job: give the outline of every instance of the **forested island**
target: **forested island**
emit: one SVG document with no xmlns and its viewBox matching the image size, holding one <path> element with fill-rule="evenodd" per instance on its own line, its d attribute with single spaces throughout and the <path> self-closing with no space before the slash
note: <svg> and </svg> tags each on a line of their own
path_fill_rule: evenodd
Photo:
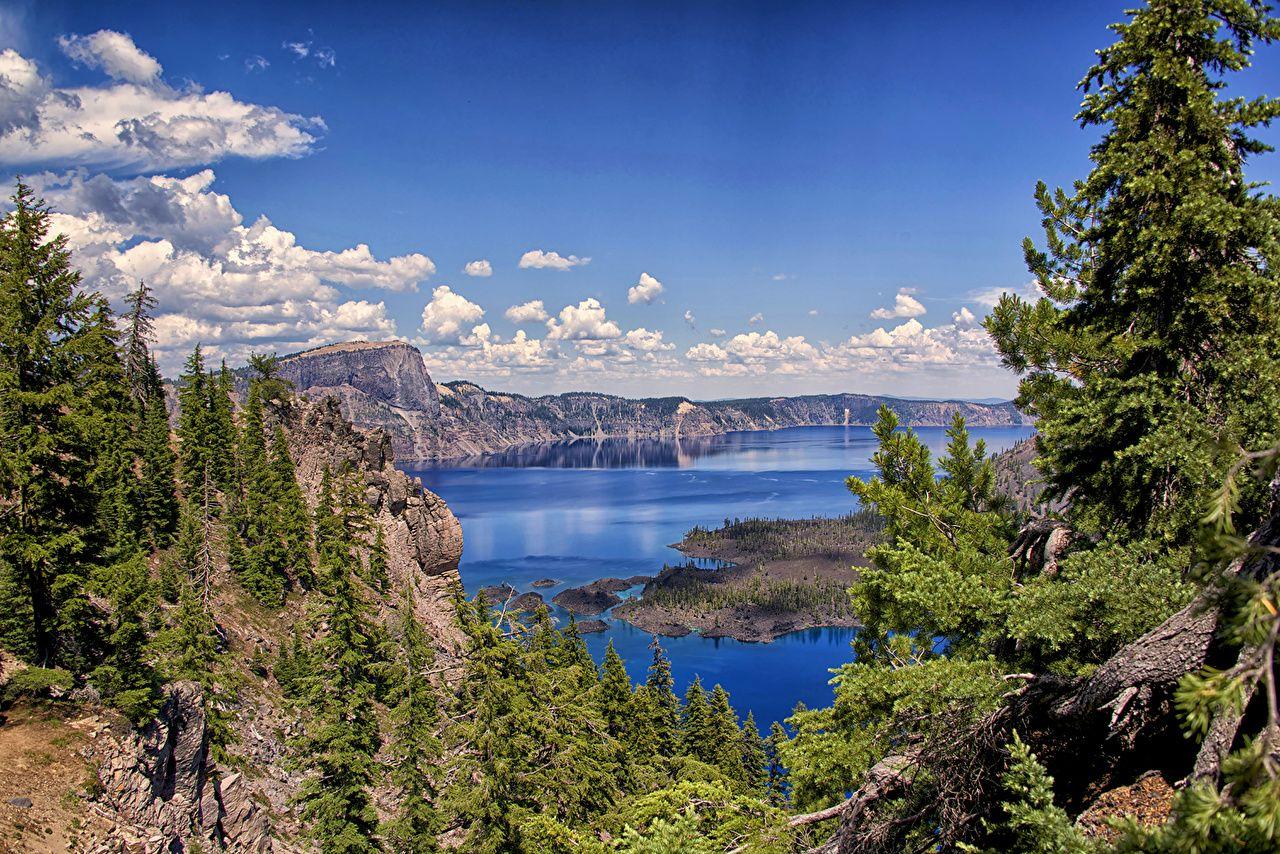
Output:
<svg viewBox="0 0 1280 854">
<path fill-rule="evenodd" d="M 1017 406 L 1038 431 L 1010 471 L 1034 470 L 1032 498 L 1010 502 L 987 448 L 970 440 L 962 410 L 936 456 L 888 405 L 877 408 L 872 476 L 847 480 L 866 516 L 794 523 L 742 521 L 689 537 L 690 550 L 769 557 L 760 571 L 868 544 L 858 573 L 816 589 L 862 627 L 825 707 L 799 707 L 783 722 L 741 719 L 723 686 L 676 686 L 661 643 L 633 675 L 613 648 L 593 661 L 575 622 L 463 595 L 457 571 L 463 531 L 445 501 L 396 468 L 393 436 L 353 425 L 335 395 L 302 396 L 269 353 L 242 365 L 211 364 L 196 344 L 177 378 L 173 423 L 153 348 L 152 292 L 138 281 L 122 307 L 87 289 L 53 213 L 20 181 L 0 224 L 0 761 L 0 847 L 16 850 L 245 851 L 704 854 L 904 852 L 1266 852 L 1280 849 L 1280 200 L 1249 180 L 1244 167 L 1270 150 L 1255 135 L 1280 114 L 1280 101 L 1223 91 L 1261 47 L 1280 38 L 1280 19 L 1252 0 L 1154 0 L 1128 14 L 1085 75 L 1079 121 L 1096 134 L 1089 175 L 1066 190 L 1035 189 L 1045 235 L 1023 245 L 1039 297 L 1003 296 L 983 325 L 1006 367 L 1020 378 Z M 811 594 L 741 577 L 715 605 L 812 606 Z M 647 584 L 687 620 L 712 596 L 673 570 Z"/>
<path fill-rule="evenodd" d="M 863 513 L 832 519 L 776 520 L 762 519 L 728 520 L 718 529 L 693 528 L 675 548 L 697 561 L 683 566 L 668 566 L 646 583 L 640 596 L 616 606 L 612 615 L 655 634 L 679 636 L 694 631 L 706 637 L 729 637 L 744 641 L 769 641 L 785 633 L 818 626 L 855 626 L 859 624 L 846 591 L 857 578 L 855 567 L 865 564 L 865 550 L 877 541 L 883 524 L 876 514 Z"/>
</svg>

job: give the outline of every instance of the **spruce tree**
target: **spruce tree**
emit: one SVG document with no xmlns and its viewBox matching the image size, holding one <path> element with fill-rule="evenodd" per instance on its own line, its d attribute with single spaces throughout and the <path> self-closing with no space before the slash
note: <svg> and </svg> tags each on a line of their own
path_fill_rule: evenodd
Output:
<svg viewBox="0 0 1280 854">
<path fill-rule="evenodd" d="M 49 237 L 50 213 L 29 187 L 19 181 L 11 200 L 15 208 L 0 221 L 0 495 L 10 510 L 0 515 L 0 562 L 7 566 L 11 601 L 0 602 L 0 611 L 31 613 L 31 624 L 16 640 L 15 649 L 31 649 L 36 663 L 84 668 L 98 642 L 93 638 L 94 608 L 85 597 L 85 587 L 103 541 L 99 537 L 97 499 L 90 482 L 102 441 L 95 404 L 102 401 L 96 387 L 104 370 L 115 371 L 120 360 L 111 343 L 114 330 L 101 298 L 80 291 L 80 274 L 71 267 L 65 236 Z"/>
<path fill-rule="evenodd" d="M 133 398 L 141 404 L 152 396 L 154 389 L 152 378 L 154 364 L 150 356 L 149 343 L 154 336 L 151 310 L 157 305 L 157 301 L 144 281 L 140 281 L 137 289 L 130 293 L 126 300 L 126 310 L 124 316 L 124 335 L 123 360 L 126 379 Z"/>
<path fill-rule="evenodd" d="M 774 721 L 771 726 L 769 735 L 765 743 L 766 773 L 765 785 L 770 802 L 776 805 L 784 804 L 787 799 L 787 772 L 781 758 L 781 748 L 789 740 L 780 722 Z"/>
<path fill-rule="evenodd" d="M 155 362 L 150 362 L 148 389 L 143 405 L 141 432 L 141 478 L 140 511 L 147 535 L 154 547 L 166 546 L 174 533 L 178 516 L 175 481 L 175 457 L 171 443 L 169 422 L 162 383 Z"/>
<path fill-rule="evenodd" d="M 366 581 L 376 590 L 385 591 L 390 583 L 387 550 L 382 525 L 375 524 L 375 537 L 369 551 Z"/>
<path fill-rule="evenodd" d="M 180 376 L 178 393 L 179 415 L 177 433 L 179 445 L 178 458 L 178 473 L 184 488 L 188 493 L 202 489 L 209 462 L 211 442 L 211 415 L 208 407 L 209 401 L 208 380 L 201 346 L 197 343 L 185 363 L 183 372 Z"/>
<path fill-rule="evenodd" d="M 232 396 L 234 392 L 234 379 L 224 359 L 217 375 L 209 374 L 206 387 L 209 398 L 207 406 L 209 418 L 208 447 L 210 471 L 217 486 L 222 492 L 236 492 L 238 474 L 235 455 L 236 433 Z"/>
<path fill-rule="evenodd" d="M 309 587 L 313 582 L 310 563 L 310 547 L 311 537 L 310 522 L 307 509 L 283 428 L 278 424 L 273 431 L 269 455 L 271 502 L 275 531 L 283 547 L 281 568 Z M 381 528 L 377 527 L 373 553 L 370 557 L 372 574 L 370 584 L 384 590 L 388 580 L 386 569 L 386 553 Z M 382 562 L 375 567 L 374 555 Z"/>
<path fill-rule="evenodd" d="M 681 716 L 680 702 L 675 692 L 670 662 L 655 635 L 650 645 L 653 652 L 652 659 L 644 689 L 649 700 L 648 709 L 652 717 L 650 724 L 657 751 L 661 756 L 672 757 L 679 753 Z"/>
<path fill-rule="evenodd" d="M 224 706 L 228 691 L 234 684 L 224 665 L 225 652 L 221 647 L 220 632 L 210 611 L 206 593 L 192 567 L 188 565 L 180 573 L 178 581 L 178 605 L 169 616 L 169 623 L 152 639 L 151 648 L 155 652 L 161 677 L 168 682 L 183 680 L 195 682 L 204 689 L 205 725 L 215 758 L 232 739 L 232 731 Z M 189 552 L 198 562 L 207 551 L 203 544 L 189 544 Z M 198 537 L 201 528 L 192 528 Z"/>
<path fill-rule="evenodd" d="M 630 678 L 627 674 L 624 663 L 610 640 L 603 660 L 600 684 L 600 707 L 610 735 L 619 740 L 626 740 L 632 725 L 632 691 Z"/>
<path fill-rule="evenodd" d="M 103 697 L 137 724 L 149 719 L 157 708 L 159 696 L 158 681 L 149 661 L 149 642 L 147 630 L 154 612 L 156 597 L 150 581 L 148 563 L 140 551 L 106 568 L 103 587 L 111 604 L 107 635 L 108 653 L 105 661 L 92 672 L 92 681 Z"/>
<path fill-rule="evenodd" d="M 568 623 L 557 639 L 553 654 L 557 667 L 577 676 L 579 688 L 584 694 L 597 683 L 597 672 L 595 664 L 577 627 L 576 618 L 570 613 Z M 545 607 L 538 610 L 540 614 Z"/>
<path fill-rule="evenodd" d="M 581 824 L 611 808 L 618 793 L 621 774 L 619 749 L 595 703 L 584 702 L 585 680 L 595 683 L 595 666 L 586 678 L 559 632 L 547 621 L 522 638 L 508 637 L 493 623 L 493 615 L 480 596 L 475 603 L 459 602 L 459 620 L 468 639 L 458 707 L 464 711 L 450 732 L 449 743 L 456 746 L 450 774 L 469 782 L 449 789 L 449 809 L 454 821 L 467 828 L 466 850 L 488 852 L 532 850 L 525 834 L 547 819 L 570 826 Z"/>
<path fill-rule="evenodd" d="M 743 763 L 742 733 L 737 721 L 736 714 L 731 706 L 729 694 L 720 684 L 715 684 L 709 700 L 710 715 L 709 736 L 709 762 L 719 768 L 726 778 L 736 781 L 744 781 L 745 773 Z"/>
<path fill-rule="evenodd" d="M 399 697 L 391 715 L 392 725 L 390 748 L 394 763 L 389 779 L 399 792 L 399 806 L 386 831 L 387 838 L 395 851 L 422 854 L 439 850 L 436 839 L 441 823 L 434 807 L 436 792 L 434 779 L 441 754 L 441 746 L 435 731 L 439 723 L 439 713 L 434 690 L 428 672 L 434 663 L 434 652 L 420 623 L 414 614 L 411 594 L 406 592 L 400 607 L 400 621 L 398 634 L 401 677 L 398 687 Z"/>
<path fill-rule="evenodd" d="M 310 772 L 296 796 L 309 831 L 325 852 L 352 854 L 381 850 L 376 836 L 378 824 L 370 792 L 375 778 L 375 757 L 381 742 L 374 702 L 375 668 L 372 617 L 351 574 L 355 560 L 343 516 L 337 507 L 332 478 L 326 477 L 326 489 L 317 513 L 317 536 L 322 597 L 316 623 L 320 630 L 311 653 L 316 668 L 306 702 L 313 712 L 298 746 L 303 766 Z"/>
<path fill-rule="evenodd" d="M 1054 495 L 1070 495 L 1077 523 L 1104 533 L 1118 528 L 1176 543 L 1188 540 L 1200 516 L 1202 495 L 1222 481 L 1237 447 L 1264 448 L 1280 439 L 1280 410 L 1273 402 L 1280 380 L 1280 291 L 1274 281 L 1280 257 L 1280 208 L 1276 199 L 1259 193 L 1243 174 L 1247 158 L 1270 149 L 1249 134 L 1280 115 L 1280 100 L 1222 97 L 1228 75 L 1246 68 L 1254 47 L 1280 37 L 1280 26 L 1263 3 L 1238 0 L 1154 0 L 1114 28 L 1120 39 L 1101 52 L 1081 84 L 1086 93 L 1078 120 L 1103 134 L 1091 151 L 1093 171 L 1069 192 L 1037 186 L 1035 199 L 1044 216 L 1045 248 L 1024 242 L 1025 256 L 1045 296 L 1031 302 L 1006 294 L 986 323 L 1006 365 L 1023 375 L 1018 403 L 1037 420 L 1039 456 Z M 1263 487 L 1251 484 L 1243 497 L 1245 530 L 1255 525 L 1265 497 Z"/>
<path fill-rule="evenodd" d="M 752 791 L 764 790 L 766 778 L 767 755 L 765 739 L 762 738 L 754 718 L 753 712 L 749 711 L 741 731 L 741 759 L 744 781 Z"/>
<path fill-rule="evenodd" d="M 683 753 L 711 765 L 715 765 L 716 755 L 716 747 L 714 743 L 714 721 L 708 699 L 699 676 L 695 677 L 686 692 L 682 711 L 681 732 L 681 744 Z"/>
<path fill-rule="evenodd" d="M 285 593 L 295 579 L 307 587 L 314 584 L 311 562 L 311 523 L 282 426 L 275 425 L 269 446 L 266 439 L 264 396 L 267 380 L 255 376 L 250 383 L 234 451 L 238 475 L 234 478 L 237 495 L 232 523 L 242 542 L 233 568 L 242 584 L 262 603 L 275 606 L 282 605 Z M 364 513 L 351 516 L 353 527 L 365 527 Z M 331 477 L 328 482 L 328 502 L 337 497 Z M 350 498 L 343 492 L 343 501 L 350 504 Z"/>
</svg>

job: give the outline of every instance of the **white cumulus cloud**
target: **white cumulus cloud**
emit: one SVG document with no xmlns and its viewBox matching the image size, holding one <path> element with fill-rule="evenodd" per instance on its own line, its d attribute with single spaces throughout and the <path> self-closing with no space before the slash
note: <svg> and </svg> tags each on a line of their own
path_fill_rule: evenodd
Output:
<svg viewBox="0 0 1280 854">
<path fill-rule="evenodd" d="M 1008 293 L 1018 296 L 1026 300 L 1034 301 L 1043 295 L 1036 280 L 1033 279 L 1015 287 L 992 287 L 970 291 L 967 295 L 974 303 L 985 308 L 992 308 L 998 303 L 1001 296 Z"/>
<path fill-rule="evenodd" d="M 214 352 L 235 360 L 256 349 L 289 350 L 357 337 L 382 338 L 395 336 L 396 327 L 383 302 L 351 297 L 342 290 L 352 288 L 411 290 L 436 270 L 429 257 L 416 253 L 385 259 L 376 258 L 365 243 L 341 251 L 313 250 L 299 244 L 295 236 L 262 216 L 248 225 L 227 196 L 213 190 L 214 172 L 205 170 L 181 179 L 163 175 L 122 180 L 73 172 L 64 175 L 40 174 L 29 179 L 55 210 L 50 219 L 53 232 L 66 234 L 74 265 L 82 271 L 86 285 L 117 301 L 144 279 L 157 297 L 156 350 L 164 370 L 172 370 L 197 340 Z"/>
<path fill-rule="evenodd" d="M 66 55 L 78 64 L 103 71 L 114 79 L 139 84 L 150 84 L 160 77 L 163 68 L 156 59 L 139 49 L 128 34 L 103 29 L 86 36 L 76 35 L 63 35 L 58 40 L 59 46 Z"/>
<path fill-rule="evenodd" d="M 914 289 L 902 288 L 895 296 L 894 305 L 890 308 L 879 308 L 871 312 L 870 317 L 876 319 L 911 318 L 920 316 L 926 313 L 926 309 L 916 298 L 911 295 Z"/>
<path fill-rule="evenodd" d="M 573 306 L 565 306 L 560 312 L 558 316 L 547 321 L 548 338 L 555 340 L 579 341 L 588 340 L 605 340 L 619 338 L 623 334 L 616 323 L 607 319 L 604 307 L 594 298 L 588 298 Z"/>
<path fill-rule="evenodd" d="M 518 266 L 523 269 L 545 269 L 568 270 L 574 267 L 588 264 L 591 258 L 573 255 L 563 256 L 553 251 L 548 252 L 539 249 L 525 252 L 520 259 Z"/>
<path fill-rule="evenodd" d="M 627 296 L 629 304 L 652 303 L 665 289 L 661 282 L 646 272 L 642 272 L 637 284 L 629 288 Z"/>
<path fill-rule="evenodd" d="M 487 259 L 481 259 L 468 262 L 464 268 L 464 273 L 471 277 L 491 277 L 493 272 L 491 264 Z"/>
<path fill-rule="evenodd" d="M 505 316 L 510 322 L 518 324 L 544 321 L 549 318 L 542 300 L 532 300 L 525 303 L 509 307 L 505 312 Z"/>
<path fill-rule="evenodd" d="M 475 343 L 488 337 L 488 325 L 474 326 L 484 316 L 484 309 L 454 291 L 447 285 L 439 285 L 432 291 L 432 298 L 423 308 L 420 327 L 425 341 L 432 343 Z"/>
<path fill-rule="evenodd" d="M 721 362 L 727 360 L 728 355 L 726 351 L 715 343 L 704 342 L 695 345 L 687 350 L 685 355 L 690 361 L 699 362 Z"/>
<path fill-rule="evenodd" d="M 34 63 L 11 48 L 0 52 L 0 164 L 13 167 L 47 164 L 93 166 L 144 171 L 204 165 L 232 156 L 252 158 L 295 157 L 309 153 L 325 128 L 322 120 L 287 112 L 276 107 L 242 102 L 226 92 L 206 92 L 193 82 L 176 89 L 163 81 L 161 64 L 134 44 L 129 36 L 105 29 L 87 36 L 66 36 L 61 41 L 62 49 L 77 62 L 103 72 L 109 79 L 97 84 L 58 88 Z"/>
</svg>

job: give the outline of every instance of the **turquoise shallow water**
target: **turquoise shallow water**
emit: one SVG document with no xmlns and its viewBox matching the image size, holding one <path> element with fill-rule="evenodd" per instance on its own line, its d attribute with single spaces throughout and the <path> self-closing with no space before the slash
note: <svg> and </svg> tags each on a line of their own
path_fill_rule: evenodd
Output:
<svg viewBox="0 0 1280 854">
<path fill-rule="evenodd" d="M 876 440 L 866 427 L 808 427 L 679 441 L 583 441 L 487 456 L 411 472 L 449 503 L 463 525 L 462 580 L 470 594 L 489 584 L 509 583 L 522 593 L 541 577 L 557 579 L 557 586 L 538 590 L 549 601 L 558 591 L 603 577 L 656 574 L 664 564 L 684 560 L 671 547 L 692 525 L 717 526 L 727 517 L 792 518 L 839 515 L 856 509 L 857 501 L 843 485 L 848 474 L 868 475 Z M 690 636 L 660 639 L 672 661 L 679 692 L 698 674 L 707 686 L 723 683 L 742 717 L 751 709 L 762 726 L 787 716 L 798 700 L 812 707 L 830 702 L 830 669 L 851 659 L 852 629 L 811 629 L 759 644 Z M 650 657 L 650 636 L 606 615 L 610 630 L 586 638 L 598 661 L 611 638 L 636 682 L 643 680 Z M 974 428 L 971 434 L 998 452 L 1030 434 L 1030 427 Z M 919 428 L 915 431 L 937 453 L 947 444 L 943 428 Z"/>
</svg>

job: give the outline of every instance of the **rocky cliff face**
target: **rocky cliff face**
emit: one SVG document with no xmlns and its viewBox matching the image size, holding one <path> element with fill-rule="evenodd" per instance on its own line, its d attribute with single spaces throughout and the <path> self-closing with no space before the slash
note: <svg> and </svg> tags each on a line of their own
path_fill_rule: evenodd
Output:
<svg viewBox="0 0 1280 854">
<path fill-rule="evenodd" d="M 428 459 L 435 456 L 435 427 L 440 411 L 438 392 L 426 370 L 419 352 L 406 342 L 353 342 L 327 346 L 282 358 L 279 364 L 281 376 L 314 400 L 335 396 L 349 419 L 361 427 L 382 429 L 394 438 L 395 451 L 404 459 Z"/>
<path fill-rule="evenodd" d="M 300 852 L 312 848 L 295 842 L 301 831 L 291 801 L 303 779 L 292 763 L 289 742 L 299 731 L 298 716 L 283 703 L 271 668 L 298 625 L 305 625 L 308 595 L 295 593 L 281 610 L 267 610 L 251 602 L 230 576 L 226 565 L 218 566 L 211 606 L 236 683 L 229 722 L 234 737 L 228 749 L 230 764 L 216 761 L 210 748 L 200 685 L 187 682 L 167 686 L 165 702 L 157 718 L 138 731 L 118 725 L 119 733 L 101 741 L 98 774 L 101 790 L 93 811 L 111 827 L 109 835 L 133 840 L 128 848 L 106 844 L 93 850 L 163 852 L 201 850 Z M 325 470 L 351 470 L 360 479 L 373 521 L 384 533 L 391 584 L 385 593 L 367 589 L 376 618 L 388 624 L 393 620 L 403 591 L 409 590 L 415 610 L 433 640 L 441 664 L 455 663 L 462 639 L 454 618 L 451 590 L 460 583 L 458 564 L 462 550 L 461 526 L 444 501 L 395 468 L 391 437 L 382 431 L 358 429 L 342 417 L 337 398 L 269 404 L 268 421 L 283 425 L 305 497 L 315 507 Z M 235 767 L 253 768 L 251 775 L 240 774 Z M 405 389 L 402 401 L 421 390 Z"/>
<path fill-rule="evenodd" d="M 288 439 L 299 479 L 312 506 L 316 502 L 325 468 L 338 472 L 347 465 L 364 480 L 365 499 L 384 535 L 388 556 L 388 568 L 393 590 L 412 589 L 417 616 L 423 621 L 442 650 L 453 651 L 462 638 L 453 618 L 451 591 L 460 581 L 458 568 L 463 546 L 461 525 L 442 499 L 396 468 L 392 439 L 385 431 L 356 429 L 342 414 L 339 399 L 329 397 L 295 406 L 288 418 Z"/>
<path fill-rule="evenodd" d="M 1010 404 L 982 404 L 954 401 L 917 401 L 856 394 L 817 395 L 697 402 L 681 397 L 629 399 L 598 393 L 573 393 L 535 397 L 488 391 L 464 380 L 437 385 L 430 380 L 417 350 L 404 342 L 359 342 L 326 347 L 286 357 L 281 363 L 284 375 L 310 398 L 336 397 L 343 415 L 359 426 L 380 428 L 390 436 L 396 456 L 404 461 L 449 459 L 499 451 L 517 446 L 586 438 L 668 439 L 710 435 L 739 430 L 767 430 L 798 426 L 872 424 L 880 404 L 889 405 L 908 426 L 939 426 L 949 424 L 953 412 L 959 410 L 973 426 L 1018 425 L 1030 422 Z"/>
</svg>

